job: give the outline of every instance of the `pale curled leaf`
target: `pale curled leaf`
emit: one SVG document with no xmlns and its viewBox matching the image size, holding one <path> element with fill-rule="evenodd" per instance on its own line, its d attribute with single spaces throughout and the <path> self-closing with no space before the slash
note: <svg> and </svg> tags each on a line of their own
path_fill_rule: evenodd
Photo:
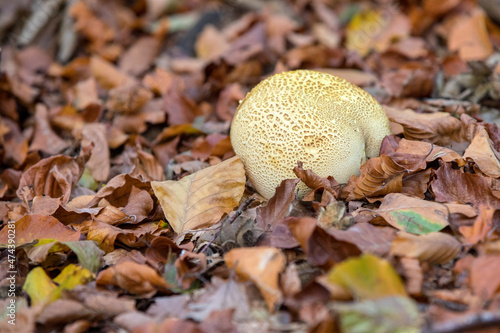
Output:
<svg viewBox="0 0 500 333">
<path fill-rule="evenodd" d="M 439 232 L 435 232 L 424 235 L 415 235 L 404 232 L 401 232 L 393 242 L 391 250 L 391 255 L 413 258 L 431 263 L 435 263 L 442 264 L 454 259 L 461 249 L 461 244 L 453 237 L 447 234 Z"/>
<path fill-rule="evenodd" d="M 178 181 L 150 182 L 155 194 L 159 200 L 166 218 L 176 233 L 199 228 L 211 226 L 219 220 L 223 214 L 229 212 L 238 205 L 245 189 L 245 173 L 243 165 L 237 156 L 215 165 L 201 170 Z"/>
</svg>

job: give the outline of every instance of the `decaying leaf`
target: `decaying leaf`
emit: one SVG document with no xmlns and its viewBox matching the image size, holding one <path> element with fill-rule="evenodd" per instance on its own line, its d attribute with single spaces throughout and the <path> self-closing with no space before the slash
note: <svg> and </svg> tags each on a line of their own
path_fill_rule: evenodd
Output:
<svg viewBox="0 0 500 333">
<path fill-rule="evenodd" d="M 360 300 L 377 299 L 392 296 L 406 296 L 406 291 L 400 278 L 389 262 L 370 254 L 364 254 L 359 257 L 348 259 L 336 265 L 328 272 L 325 281 L 327 284 L 343 288 L 353 297 Z"/>
<path fill-rule="evenodd" d="M 298 240 L 302 248 L 305 252 L 310 262 L 314 265 L 321 266 L 327 269 L 340 262 L 350 257 L 361 254 L 360 249 L 354 244 L 338 239 L 324 230 L 318 225 L 316 219 L 309 217 L 298 218 L 290 217 L 284 221 L 289 228 L 294 237 Z"/>
<path fill-rule="evenodd" d="M 415 235 L 404 232 L 400 232 L 392 244 L 391 255 L 395 255 L 404 257 L 415 258 L 421 261 L 442 264 L 454 259 L 460 251 L 461 245 L 455 238 L 447 234 L 439 232 L 433 232 L 422 235 Z"/>
<path fill-rule="evenodd" d="M 402 194 L 392 193 L 385 196 L 382 204 L 376 212 L 381 216 L 390 224 L 396 228 L 405 231 L 416 234 L 425 234 L 441 230 L 448 225 L 448 210 L 446 206 L 438 203 L 410 197 Z"/>
<path fill-rule="evenodd" d="M 244 190 L 245 184 L 245 175 L 243 165 L 238 157 L 234 157 L 214 166 L 203 169 L 178 181 L 151 182 L 154 191 L 159 200 L 168 221 L 176 233 L 210 226 L 217 222 L 224 213 L 228 213 L 237 206 Z"/>
<path fill-rule="evenodd" d="M 100 286 L 115 286 L 125 290 L 133 294 L 147 294 L 156 291 L 156 290 L 167 291 L 169 286 L 165 280 L 152 268 L 148 266 L 129 261 L 127 261 L 106 269 L 100 272 L 96 280 L 96 284 Z"/>
<path fill-rule="evenodd" d="M 347 304 L 343 303 L 337 303 L 332 306 L 334 310 L 338 311 L 340 315 L 341 327 L 343 332 L 375 332 L 379 333 L 386 332 L 396 333 L 398 332 L 417 333 L 421 331 L 420 327 L 423 323 L 416 303 L 410 298 L 397 296 L 371 300 L 365 300 L 360 302 Z"/>
<path fill-rule="evenodd" d="M 278 285 L 279 275 L 283 269 L 286 261 L 285 257 L 279 249 L 268 247 L 256 247 L 254 248 L 243 248 L 233 249 L 226 253 L 224 257 L 227 266 L 234 269 L 240 278 L 251 280 L 258 287 L 267 303 L 269 310 L 273 312 L 277 306 L 282 302 L 282 293 Z"/>
</svg>

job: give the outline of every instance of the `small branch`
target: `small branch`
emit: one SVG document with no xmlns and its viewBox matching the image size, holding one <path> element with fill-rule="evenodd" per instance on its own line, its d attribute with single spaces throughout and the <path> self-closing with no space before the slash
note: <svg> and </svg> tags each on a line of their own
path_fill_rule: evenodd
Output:
<svg viewBox="0 0 500 333">
<path fill-rule="evenodd" d="M 462 318 L 458 318 L 454 319 L 438 324 L 434 325 L 429 329 L 423 330 L 423 333 L 455 333 L 474 332 L 481 329 L 492 327 L 496 327 L 500 326 L 500 312 L 496 311 L 497 312 L 485 312 L 467 315 Z"/>
</svg>

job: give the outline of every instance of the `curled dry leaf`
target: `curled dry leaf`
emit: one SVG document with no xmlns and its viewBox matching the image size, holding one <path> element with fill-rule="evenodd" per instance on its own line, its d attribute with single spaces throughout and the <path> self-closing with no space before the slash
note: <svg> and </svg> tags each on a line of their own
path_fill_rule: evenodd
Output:
<svg viewBox="0 0 500 333">
<path fill-rule="evenodd" d="M 66 204 L 69 200 L 72 188 L 75 186 L 83 172 L 83 167 L 89 156 L 89 149 L 82 149 L 79 157 L 75 158 L 64 155 L 57 155 L 44 159 L 33 165 L 23 173 L 17 192 L 17 196 L 27 204 L 27 201 L 31 200 L 37 195 L 45 195 L 54 198 L 62 197 L 62 203 Z"/>
<path fill-rule="evenodd" d="M 282 181 L 280 185 L 276 189 L 274 196 L 268 201 L 267 205 L 263 207 L 261 206 L 257 208 L 257 216 L 256 218 L 257 226 L 264 229 L 273 229 L 273 227 L 282 221 L 290 212 L 290 206 L 295 199 L 295 189 L 300 179 L 288 179 Z"/>
<path fill-rule="evenodd" d="M 34 135 L 31 144 L 29 148 L 30 151 L 35 151 L 39 150 L 51 155 L 57 154 L 69 146 L 69 144 L 58 136 L 53 130 L 50 124 L 48 111 L 46 106 L 40 103 L 36 105 L 36 110 L 35 115 L 36 123 Z"/>
<path fill-rule="evenodd" d="M 388 112 L 388 116 L 390 120 L 403 126 L 405 138 L 411 140 L 427 140 L 433 143 L 441 145 L 446 145 L 450 143 L 450 139 L 454 139 L 459 142 L 462 123 L 456 118 L 452 117 L 449 113 L 441 112 L 437 112 L 429 114 L 419 113 L 409 109 L 402 110 Z"/>
<path fill-rule="evenodd" d="M 361 168 L 361 173 L 359 177 L 352 176 L 344 190 L 347 195 L 347 200 L 350 201 L 363 199 L 367 197 L 375 197 L 384 195 L 388 193 L 394 193 L 401 192 L 403 187 L 402 180 L 405 173 L 407 172 L 405 167 L 399 165 L 392 159 L 389 156 L 383 155 L 378 157 L 369 159 L 367 163 L 363 164 Z"/>
<path fill-rule="evenodd" d="M 458 169 L 454 169 L 450 163 L 445 163 L 435 172 L 436 178 L 431 184 L 431 189 L 434 194 L 437 201 L 443 202 L 467 204 L 470 203 L 477 209 L 481 205 L 487 206 L 495 208 L 500 208 L 500 199 L 493 195 L 490 185 L 490 179 L 480 174 L 471 174 Z"/>
<path fill-rule="evenodd" d="M 460 251 L 461 245 L 454 237 L 444 233 L 438 232 L 434 232 L 423 235 L 415 235 L 401 231 L 393 242 L 391 250 L 391 254 L 403 257 L 415 258 L 422 262 L 428 262 L 434 264 L 443 264 L 455 258 Z"/>
<path fill-rule="evenodd" d="M 396 193 L 392 193 L 385 196 L 382 203 L 377 212 L 381 216 L 390 224 L 397 229 L 417 234 L 424 234 L 440 230 L 448 225 L 448 209 L 445 205 L 420 199 L 409 197 L 403 194 Z"/>
<path fill-rule="evenodd" d="M 493 145 L 485 128 L 481 127 L 474 137 L 471 143 L 464 153 L 463 158 L 469 158 L 473 160 L 478 166 L 481 171 L 486 175 L 490 177 L 496 178 L 500 177 L 500 163 L 499 159 L 500 155 L 498 151 L 493 147 Z"/>
<path fill-rule="evenodd" d="M 498 220 L 498 214 L 494 208 L 480 205 L 479 208 L 479 214 L 474 222 L 472 226 L 460 226 L 459 231 L 464 237 L 463 243 L 473 245 L 478 243 L 478 242 L 486 240 L 490 233 L 494 227 L 494 220 L 495 216 Z"/>
<path fill-rule="evenodd" d="M 305 252 L 309 261 L 314 265 L 329 268 L 338 263 L 352 256 L 356 256 L 362 253 L 356 245 L 349 242 L 337 239 L 336 237 L 328 233 L 323 229 L 317 225 L 316 219 L 308 217 L 300 218 L 291 217 L 285 220 L 285 221 L 294 237 L 298 240 L 302 248 Z"/>
<path fill-rule="evenodd" d="M 151 182 L 151 186 L 160 202 L 166 218 L 176 233 L 203 227 L 208 227 L 219 221 L 222 215 L 231 211 L 238 205 L 245 188 L 245 173 L 243 165 L 237 156 L 215 165 L 201 170 L 177 181 Z"/>
<path fill-rule="evenodd" d="M 321 204 L 314 204 L 316 210 L 320 207 L 324 207 L 333 202 L 334 202 L 339 195 L 340 189 L 340 185 L 334 178 L 330 176 L 326 177 L 320 177 L 311 170 L 309 169 L 305 171 L 302 167 L 302 162 L 298 161 L 298 166 L 293 169 L 296 176 L 308 187 L 313 191 L 311 192 L 304 197 L 303 200 L 308 201 L 313 201 L 316 191 L 322 190 Z"/>
<path fill-rule="evenodd" d="M 267 304 L 270 311 L 274 311 L 277 305 L 282 302 L 282 293 L 279 287 L 279 275 L 282 271 L 286 263 L 286 259 L 280 249 L 269 247 L 256 247 L 252 248 L 239 248 L 231 250 L 224 255 L 224 259 L 228 268 L 234 268 L 239 277 L 245 280 L 249 279 L 258 287 Z"/>
<path fill-rule="evenodd" d="M 97 286 L 115 286 L 125 290 L 133 294 L 141 295 L 150 293 L 158 290 L 163 291 L 167 291 L 169 286 L 166 282 L 153 268 L 130 261 L 126 261 L 101 271 L 97 277 L 96 282 Z"/>
</svg>

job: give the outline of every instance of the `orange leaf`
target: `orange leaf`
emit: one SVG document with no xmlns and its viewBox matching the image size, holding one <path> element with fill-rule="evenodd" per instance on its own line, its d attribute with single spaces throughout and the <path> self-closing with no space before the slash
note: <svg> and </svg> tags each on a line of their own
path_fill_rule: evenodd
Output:
<svg viewBox="0 0 500 333">
<path fill-rule="evenodd" d="M 283 269 L 286 262 L 286 258 L 279 249 L 268 247 L 256 247 L 254 248 L 241 248 L 233 249 L 225 254 L 224 259 L 229 268 L 234 268 L 239 277 L 243 279 L 248 279 L 255 283 L 261 292 L 269 308 L 272 312 L 282 300 L 282 293 L 278 285 L 279 275 Z"/>
</svg>

